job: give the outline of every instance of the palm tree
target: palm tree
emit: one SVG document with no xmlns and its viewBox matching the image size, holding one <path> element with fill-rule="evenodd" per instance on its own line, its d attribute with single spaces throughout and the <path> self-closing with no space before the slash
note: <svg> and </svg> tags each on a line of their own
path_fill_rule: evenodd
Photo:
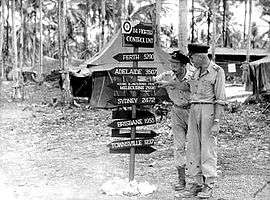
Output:
<svg viewBox="0 0 270 200">
<path fill-rule="evenodd" d="M 245 9 L 244 22 L 244 28 L 243 41 L 247 40 L 246 39 L 246 25 L 247 11 L 247 0 L 245 0 Z"/>
<path fill-rule="evenodd" d="M 226 32 L 227 28 L 226 23 L 227 4 L 227 0 L 223 0 L 223 19 L 222 34 L 222 38 L 223 46 L 226 47 L 227 45 L 227 39 L 226 35 L 227 36 Z"/>
<path fill-rule="evenodd" d="M 5 0 L 1 0 L 1 14 L 0 29 L 0 60 L 1 58 L 0 62 L 1 60 L 0 66 L 1 64 L 1 77 L 3 80 L 4 76 L 4 63 L 3 52 L 3 48 L 4 32 L 4 20 L 5 22 L 4 13 Z"/>
<path fill-rule="evenodd" d="M 246 52 L 247 50 L 246 57 L 246 61 L 249 62 L 250 58 L 250 48 L 251 32 L 251 24 L 252 8 L 252 0 L 249 0 L 249 19 L 248 30 L 247 41 Z"/>
<path fill-rule="evenodd" d="M 32 68 L 36 67 L 35 66 L 36 56 L 36 40 L 37 24 L 37 7 L 38 9 L 37 1 L 33 0 L 32 5 L 33 3 L 34 11 L 34 22 L 33 37 L 33 42 L 32 46 L 33 44 L 32 59 Z"/>
<path fill-rule="evenodd" d="M 191 9 L 192 14 L 191 29 L 191 43 L 194 43 L 194 27 L 195 23 L 194 18 L 194 0 L 192 0 L 192 11 Z"/>
<path fill-rule="evenodd" d="M 18 61 L 17 46 L 17 42 L 15 22 L 15 0 L 12 0 L 12 11 L 11 9 L 12 15 L 12 43 L 13 49 L 12 47 L 13 51 L 13 69 L 18 71 L 17 69 L 18 65 Z M 13 78 L 16 78 L 18 81 L 18 74 L 15 75 L 17 76 Z"/>
<path fill-rule="evenodd" d="M 105 39 L 105 31 L 104 33 L 105 25 L 105 4 L 106 0 L 102 0 L 101 7 L 101 17 L 102 15 L 101 20 L 101 45 L 100 43 L 101 49 L 104 45 Z"/>
<path fill-rule="evenodd" d="M 66 21 L 67 1 L 65 0 L 58 0 L 58 23 L 59 51 L 58 53 L 61 72 L 61 76 L 63 81 L 62 92 L 62 100 L 70 104 L 72 100 L 72 98 L 70 88 L 70 82 L 68 66 L 68 45 L 67 43 L 68 41 L 66 29 Z"/>
<path fill-rule="evenodd" d="M 187 31 L 188 33 L 187 26 L 187 16 L 188 12 L 187 5 L 187 0 L 179 0 L 179 23 L 178 27 L 179 33 L 178 42 L 178 46 L 181 51 L 185 53 L 187 53 L 187 37 L 188 39 Z"/>
<path fill-rule="evenodd" d="M 215 0 L 212 0 L 212 4 L 213 18 L 213 27 L 212 42 L 212 60 L 215 61 L 215 55 L 216 39 L 216 5 Z"/>
<path fill-rule="evenodd" d="M 40 28 L 40 38 L 39 36 L 40 42 L 40 46 L 39 51 L 40 49 L 39 56 L 39 76 L 40 80 L 42 78 L 43 70 L 43 43 L 42 38 L 43 30 L 42 15 L 43 4 L 41 0 L 40 0 L 39 4 L 40 24 L 39 22 Z"/>
</svg>

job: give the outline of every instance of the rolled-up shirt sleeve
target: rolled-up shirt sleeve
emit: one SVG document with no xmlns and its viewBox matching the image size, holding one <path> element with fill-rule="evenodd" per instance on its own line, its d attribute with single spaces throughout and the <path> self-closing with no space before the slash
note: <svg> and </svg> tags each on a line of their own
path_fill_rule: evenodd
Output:
<svg viewBox="0 0 270 200">
<path fill-rule="evenodd" d="M 225 84 L 225 74 L 223 69 L 221 68 L 220 68 L 217 73 L 216 79 L 214 87 L 215 95 L 215 103 L 221 105 L 226 105 L 226 101 Z"/>
</svg>

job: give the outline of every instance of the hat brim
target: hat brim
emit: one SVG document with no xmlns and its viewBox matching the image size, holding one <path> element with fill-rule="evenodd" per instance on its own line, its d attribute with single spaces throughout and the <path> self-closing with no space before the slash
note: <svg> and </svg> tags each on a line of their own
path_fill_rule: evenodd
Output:
<svg viewBox="0 0 270 200">
<path fill-rule="evenodd" d="M 180 60 L 169 58 L 171 59 L 167 59 L 171 62 L 178 63 L 182 62 Z"/>
</svg>

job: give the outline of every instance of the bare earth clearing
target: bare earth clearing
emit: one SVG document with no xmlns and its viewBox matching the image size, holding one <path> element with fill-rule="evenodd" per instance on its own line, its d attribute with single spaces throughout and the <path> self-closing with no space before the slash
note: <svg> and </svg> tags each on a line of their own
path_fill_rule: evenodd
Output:
<svg viewBox="0 0 270 200">
<path fill-rule="evenodd" d="M 49 89 L 45 86 L 27 86 L 27 100 L 23 102 L 10 102 L 11 83 L 3 82 L 0 87 L 0 199 L 7 200 L 11 199 L 28 200 L 127 200 L 131 199 L 146 200 L 161 200 L 182 199 L 174 197 L 175 193 L 172 188 L 172 184 L 176 178 L 176 171 L 173 166 L 172 137 L 170 133 L 170 122 L 169 117 L 153 126 L 146 127 L 159 133 L 155 147 L 157 151 L 148 155 L 136 155 L 135 179 L 139 181 L 146 181 L 157 186 L 157 191 L 147 196 L 110 196 L 100 193 L 100 185 L 114 177 L 128 178 L 128 168 L 129 156 L 122 154 L 109 154 L 107 144 L 118 138 L 110 138 L 110 129 L 107 125 L 112 121 L 110 110 L 96 110 L 83 107 L 79 108 L 51 107 L 47 104 L 54 95 L 59 95 L 59 89 Z M 269 155 L 270 111 L 264 111 L 265 105 L 251 105 L 241 107 L 237 113 L 227 113 L 226 118 L 222 124 L 222 130 L 219 137 L 219 176 L 213 199 L 225 200 L 244 199 L 270 199 L 270 185 L 266 187 L 253 198 L 253 194 L 261 188 L 269 179 Z"/>
</svg>

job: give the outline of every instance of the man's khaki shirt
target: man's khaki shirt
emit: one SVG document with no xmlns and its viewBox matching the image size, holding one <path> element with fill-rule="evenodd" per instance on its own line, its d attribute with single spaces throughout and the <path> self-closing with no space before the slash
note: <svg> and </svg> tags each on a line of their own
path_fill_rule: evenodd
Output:
<svg viewBox="0 0 270 200">
<path fill-rule="evenodd" d="M 194 74 L 189 83 L 190 83 L 191 97 L 191 103 L 210 103 L 224 105 L 226 104 L 225 85 L 225 74 L 223 69 L 219 66 L 212 62 L 211 61 L 207 69 L 204 73 L 200 73 L 201 69 L 195 70 Z"/>
<path fill-rule="evenodd" d="M 168 94 L 170 99 L 173 101 L 174 105 L 179 106 L 179 107 L 186 106 L 189 104 L 190 100 L 190 91 L 188 85 L 186 81 L 181 81 L 178 79 L 176 77 L 172 71 L 167 71 L 167 72 L 163 74 L 158 77 L 158 80 L 165 80 L 174 84 L 171 86 L 166 86 L 166 90 Z"/>
</svg>

